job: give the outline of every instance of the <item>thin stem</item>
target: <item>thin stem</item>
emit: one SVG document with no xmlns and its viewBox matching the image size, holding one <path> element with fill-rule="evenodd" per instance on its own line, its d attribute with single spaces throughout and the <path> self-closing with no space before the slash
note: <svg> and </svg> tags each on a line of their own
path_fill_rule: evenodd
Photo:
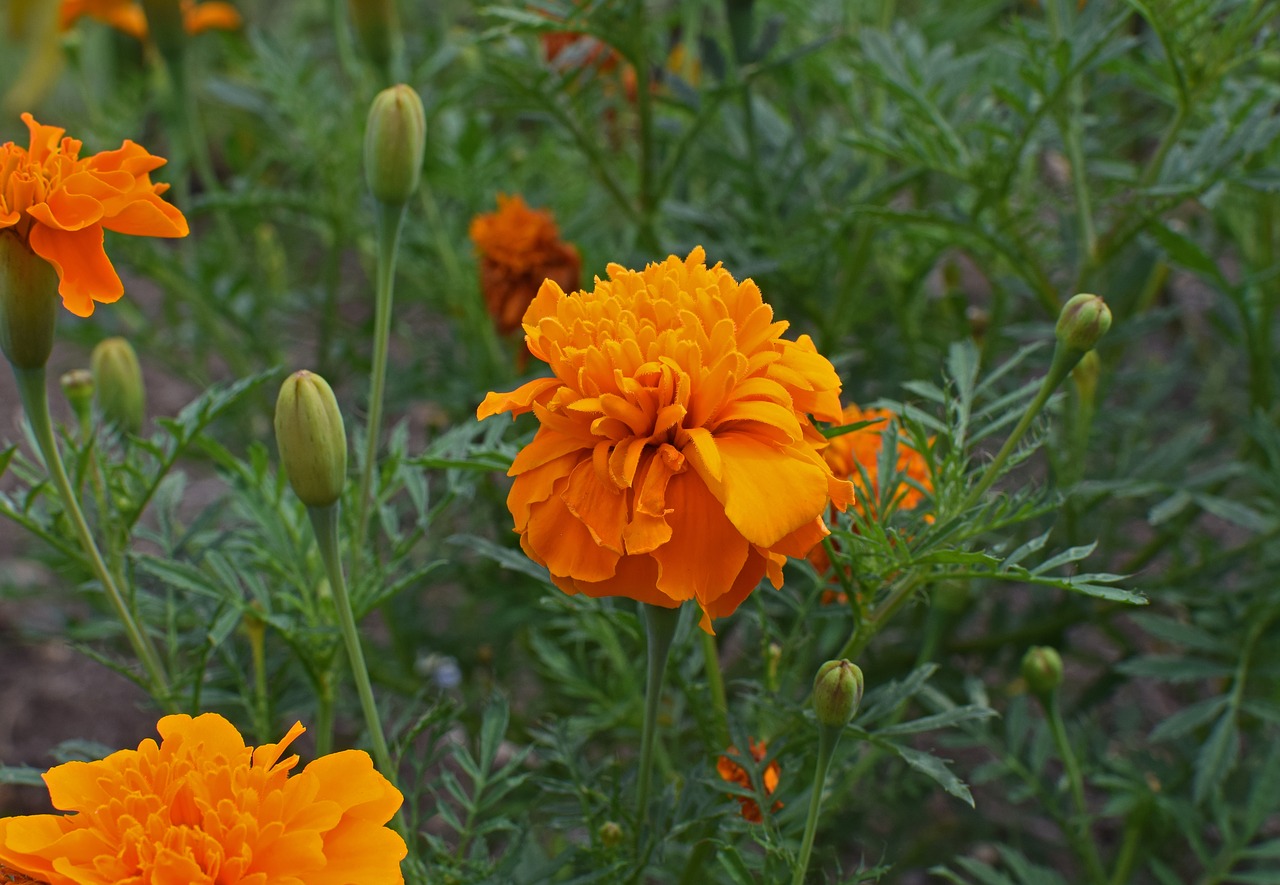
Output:
<svg viewBox="0 0 1280 885">
<path fill-rule="evenodd" d="M 396 260 L 400 233 L 405 213 L 405 205 L 390 206 L 379 201 L 376 205 L 378 251 L 377 255 L 374 347 L 365 451 L 358 496 L 356 543 L 357 554 L 353 559 L 354 578 L 358 575 L 361 558 L 359 554 L 366 542 L 373 474 L 376 470 L 387 365 Z"/>
<path fill-rule="evenodd" d="M 656 738 L 658 714 L 667 659 L 681 611 L 680 607 L 669 609 L 643 603 L 641 607 L 647 635 L 647 679 L 637 793 L 637 814 L 640 824 L 636 829 L 638 838 L 642 826 L 647 823 L 651 776 Z"/>
<path fill-rule="evenodd" d="M 327 670 L 318 678 L 317 689 L 316 734 L 316 757 L 324 756 L 332 752 L 334 731 L 334 692 L 331 672 Z"/>
<path fill-rule="evenodd" d="M 370 679 L 348 594 L 338 549 L 338 504 L 325 507 L 307 507 L 328 576 L 343 638 L 366 725 L 369 731 L 375 762 L 384 775 L 394 784 L 397 780 L 373 695 Z"/>
<path fill-rule="evenodd" d="M 1088 869 L 1090 880 L 1096 883 L 1104 883 L 1106 878 L 1096 847 L 1088 831 L 1088 811 L 1083 784 L 1083 778 L 1079 764 L 1069 740 L 1061 714 L 1059 695 L 1055 689 L 1045 706 L 1052 737 L 1065 769 L 1076 813 L 1069 823 L 1067 835 L 1077 854 Z"/>
<path fill-rule="evenodd" d="M 835 657 L 855 662 L 873 638 L 883 626 L 911 597 L 920 584 L 919 578 L 912 576 L 905 579 L 895 587 L 885 599 L 869 613 L 863 622 L 857 626 L 847 642 Z"/>
<path fill-rule="evenodd" d="M 818 756 L 813 787 L 799 858 L 792 881 L 792 885 L 802 885 L 808 869 L 821 809 L 826 778 L 834 750 L 844 729 L 820 724 L 819 729 Z"/>
<path fill-rule="evenodd" d="M 727 717 L 727 702 L 725 688 L 719 659 L 716 636 L 700 630 L 708 687 L 712 702 L 712 713 L 715 720 L 714 726 L 716 731 L 714 738 L 717 743 L 717 751 L 729 745 L 730 738 Z"/>
<path fill-rule="evenodd" d="M 102 586 L 123 627 L 136 655 L 146 671 L 152 695 L 165 711 L 176 712 L 163 665 L 159 656 L 149 639 L 138 626 L 130 607 L 100 552 L 73 491 L 58 449 L 48 408 L 46 373 L 44 366 L 36 369 L 14 369 L 25 412 L 57 493 L 92 569 Z"/>
<path fill-rule="evenodd" d="M 250 613 L 246 619 L 246 629 L 249 637 L 254 675 L 254 709 L 255 727 L 260 743 L 270 742 L 270 701 L 268 690 L 267 673 L 265 655 L 265 641 L 266 623 Z"/>
</svg>

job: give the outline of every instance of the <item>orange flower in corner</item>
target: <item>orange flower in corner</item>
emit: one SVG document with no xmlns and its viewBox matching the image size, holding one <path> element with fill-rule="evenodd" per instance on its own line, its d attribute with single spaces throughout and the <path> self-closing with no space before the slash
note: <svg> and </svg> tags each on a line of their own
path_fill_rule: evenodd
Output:
<svg viewBox="0 0 1280 885">
<path fill-rule="evenodd" d="M 318 758 L 290 777 L 299 757 L 282 758 L 287 746 L 305 730 L 297 723 L 279 743 L 250 748 L 230 722 L 217 714 L 165 716 L 157 725 L 162 741 L 144 740 L 136 750 L 122 750 L 96 762 L 68 762 L 44 774 L 54 807 L 76 813 L 65 815 L 44 814 L 0 819 L 0 864 L 51 885 L 95 883 L 180 883 L 184 885 L 397 885 L 403 881 L 398 862 L 408 853 L 401 837 L 385 826 L 404 801 L 400 793 L 374 768 L 368 754 L 352 749 Z"/>
<path fill-rule="evenodd" d="M 151 183 L 150 172 L 167 162 L 127 139 L 120 148 L 80 159 L 81 141 L 64 137 L 64 129 L 37 123 L 28 112 L 21 115 L 31 134 L 28 149 L 11 142 L 0 145 L 0 237 L 16 237 L 20 244 L 54 266 L 59 278 L 59 292 L 67 309 L 80 316 L 91 316 L 95 302 L 110 303 L 122 296 L 123 286 L 103 248 L 104 229 L 135 236 L 186 237 L 189 227 L 180 210 L 160 198 L 169 185 Z"/>
<path fill-rule="evenodd" d="M 70 29 L 76 21 L 85 16 L 95 19 L 141 40 L 145 40 L 149 34 L 145 12 L 138 0 L 62 0 L 59 13 L 60 26 L 63 31 Z M 235 30 L 243 25 L 242 16 L 233 4 L 213 0 L 199 3 L 195 0 L 180 0 L 184 30 L 189 34 L 194 35 L 210 29 Z"/>
<path fill-rule="evenodd" d="M 505 335 L 521 327 L 521 319 L 545 279 L 552 279 L 563 289 L 576 290 L 580 279 L 581 261 L 576 248 L 560 240 L 558 229 L 550 211 L 530 209 L 519 195 L 511 197 L 498 194 L 498 212 L 478 215 L 471 222 L 469 234 L 480 255 L 481 286 L 487 308 L 499 332 Z"/>
<path fill-rule="evenodd" d="M 748 789 L 752 789 L 749 773 L 730 756 L 740 754 L 736 747 L 730 746 L 728 755 L 722 755 L 717 762 L 717 772 L 722 779 Z M 780 781 L 780 765 L 775 758 L 762 773 L 762 784 L 766 795 L 773 795 Z M 752 823 L 761 823 L 763 819 L 760 807 L 754 799 L 744 796 L 732 794 L 740 802 L 742 817 Z M 767 756 L 767 743 L 749 738 L 749 747 L 752 758 L 759 764 Z M 783 803 L 776 800 L 771 811 L 775 812 L 783 808 Z"/>
<path fill-rule="evenodd" d="M 477 411 L 478 419 L 502 412 L 534 413 L 542 426 L 508 471 L 515 479 L 507 500 L 525 551 L 565 593 L 625 597 L 669 609 L 693 599 L 702 608 L 702 628 L 711 633 L 711 619 L 731 614 L 765 575 L 779 588 L 786 556 L 802 557 L 829 532 L 822 518 L 830 500 L 842 509 L 853 500 L 853 485 L 834 476 L 819 452 L 825 442 L 808 417 L 838 422 L 840 381 L 831 363 L 817 352 L 810 338 L 783 339 L 786 322 L 777 322 L 753 281 L 738 282 L 719 265 L 708 268 L 700 246 L 683 261 L 674 255 L 639 272 L 610 264 L 608 280 L 597 280 L 593 290 L 566 295 L 554 281 L 545 282 L 523 318 L 530 353 L 549 364 L 554 377 L 534 379 L 511 393 L 489 393 Z"/>
</svg>

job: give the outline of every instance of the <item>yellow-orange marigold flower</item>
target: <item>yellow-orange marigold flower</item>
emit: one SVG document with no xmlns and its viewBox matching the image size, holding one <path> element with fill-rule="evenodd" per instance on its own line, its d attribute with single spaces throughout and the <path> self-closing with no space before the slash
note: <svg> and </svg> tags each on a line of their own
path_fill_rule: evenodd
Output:
<svg viewBox="0 0 1280 885">
<path fill-rule="evenodd" d="M 508 471 L 515 479 L 507 500 L 525 553 L 548 569 L 555 584 L 567 593 L 627 597 L 669 609 L 694 599 L 703 611 L 702 628 L 711 632 L 710 619 L 730 615 L 766 574 L 779 588 L 786 556 L 803 557 L 828 531 L 822 517 L 830 500 L 842 508 L 852 501 L 853 485 L 834 476 L 818 450 L 825 442 L 808 417 L 838 422 L 840 381 L 832 365 L 805 335 L 789 341 L 752 280 L 739 283 L 719 265 L 707 269 L 701 246 L 683 260 L 673 255 L 638 272 L 614 264 L 592 290 L 566 295 L 554 281 L 545 282 L 523 318 L 530 353 L 549 364 L 554 377 L 534 379 L 511 393 L 489 393 L 477 411 L 479 419 L 502 412 L 535 413 L 542 426 Z"/>
<path fill-rule="evenodd" d="M 86 16 L 109 25 L 140 40 L 145 40 L 149 34 L 145 12 L 139 0 L 62 0 L 60 8 L 60 28 L 65 31 L 72 27 L 77 20 Z M 234 5 L 216 0 L 201 2 L 194 0 L 180 0 L 184 28 L 188 34 L 194 35 L 210 29 L 235 30 L 242 26 L 244 20 Z"/>
<path fill-rule="evenodd" d="M 402 795 L 374 768 L 367 753 L 353 749 L 321 757 L 290 778 L 299 757 L 281 758 L 289 744 L 305 729 L 297 723 L 280 743 L 251 748 L 228 721 L 216 714 L 164 716 L 156 725 L 163 741 L 144 740 L 136 750 L 122 750 L 96 762 L 68 762 L 44 774 L 54 807 L 76 813 L 63 816 L 48 814 L 0 819 L 0 863 L 53 885 L 387 885 L 404 882 L 398 864 L 407 852 L 401 836 L 384 826 L 402 804 Z"/>
<path fill-rule="evenodd" d="M 717 773 L 724 780 L 751 790 L 752 784 L 748 772 L 728 755 L 722 755 L 717 761 Z M 778 760 L 774 758 L 762 773 L 762 784 L 766 795 L 773 795 L 779 783 L 781 770 Z M 748 822 L 761 823 L 763 818 L 760 807 L 754 799 L 744 796 L 733 794 L 741 805 L 741 814 Z M 749 747 L 752 758 L 759 764 L 767 755 L 767 743 L 749 737 Z M 783 808 L 783 803 L 776 800 L 771 811 L 775 812 Z M 730 746 L 729 753 L 736 756 L 739 752 L 736 747 Z"/>
<path fill-rule="evenodd" d="M 16 236 L 24 246 L 54 266 L 59 278 L 59 292 L 67 309 L 80 316 L 91 316 L 95 302 L 111 303 L 123 295 L 123 286 L 103 248 L 104 229 L 132 235 L 167 237 L 187 236 L 188 225 L 180 210 L 160 198 L 169 185 L 151 183 L 150 172 L 168 162 L 127 139 L 120 148 L 80 159 L 81 141 L 64 137 L 64 129 L 37 123 L 29 112 L 21 115 L 31 134 L 28 149 L 11 142 L 0 145 L 0 236 Z"/>
<path fill-rule="evenodd" d="M 560 240 L 558 228 L 550 211 L 531 209 L 520 195 L 509 197 L 499 194 L 497 198 L 498 208 L 496 212 L 477 215 L 470 224 L 469 234 L 480 255 L 481 287 L 487 308 L 500 334 L 510 333 L 520 327 L 522 317 L 545 279 L 552 279 L 566 291 L 576 289 L 580 281 L 581 259 L 575 247 Z"/>
</svg>

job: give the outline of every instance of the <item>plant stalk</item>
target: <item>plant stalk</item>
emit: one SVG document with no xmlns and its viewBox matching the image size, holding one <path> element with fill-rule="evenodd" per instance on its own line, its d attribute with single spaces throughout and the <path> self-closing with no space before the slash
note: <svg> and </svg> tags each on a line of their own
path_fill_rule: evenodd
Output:
<svg viewBox="0 0 1280 885">
<path fill-rule="evenodd" d="M 838 727 L 819 725 L 818 755 L 813 788 L 799 858 L 792 881 L 792 885 L 802 885 L 808 869 L 820 814 L 826 779 L 835 748 L 844 729 Z"/>
<path fill-rule="evenodd" d="M 647 679 L 637 792 L 637 836 L 648 819 L 650 785 L 656 739 L 658 713 L 667 660 L 681 611 L 680 607 L 670 609 L 643 603 L 641 607 L 647 635 Z"/>
</svg>

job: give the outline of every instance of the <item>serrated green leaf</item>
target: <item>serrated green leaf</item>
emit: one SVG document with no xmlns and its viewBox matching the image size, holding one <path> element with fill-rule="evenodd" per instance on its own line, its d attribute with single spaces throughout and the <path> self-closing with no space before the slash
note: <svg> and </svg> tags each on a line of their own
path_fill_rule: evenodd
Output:
<svg viewBox="0 0 1280 885">
<path fill-rule="evenodd" d="M 1206 724 L 1215 718 L 1229 702 L 1229 698 L 1224 695 L 1203 700 L 1182 709 L 1162 722 L 1151 732 L 1150 739 L 1154 742 L 1169 740 L 1179 737 L 1196 728 Z"/>
<path fill-rule="evenodd" d="M 1194 766 L 1193 797 L 1197 803 L 1203 802 L 1212 791 L 1216 790 L 1234 766 L 1239 750 L 1239 738 L 1234 709 L 1221 717 L 1198 754 Z"/>
<path fill-rule="evenodd" d="M 875 741 L 876 745 L 889 749 L 901 758 L 909 767 L 933 779 L 948 793 L 963 801 L 971 807 L 976 807 L 972 796 L 967 786 L 947 766 L 946 761 L 930 753 L 918 750 L 889 741 Z"/>
</svg>

